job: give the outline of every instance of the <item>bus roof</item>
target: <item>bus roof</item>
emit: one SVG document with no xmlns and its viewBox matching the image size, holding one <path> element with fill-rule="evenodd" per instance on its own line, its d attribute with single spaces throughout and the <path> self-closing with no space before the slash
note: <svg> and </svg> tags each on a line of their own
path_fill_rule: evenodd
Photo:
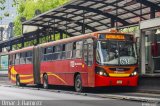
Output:
<svg viewBox="0 0 160 106">
<path fill-rule="evenodd" d="M 29 46 L 31 47 L 27 47 L 20 49 L 8 52 L 10 53 L 8 54 L 12 54 L 19 53 L 31 50 L 33 50 L 34 46 Z"/>
<path fill-rule="evenodd" d="M 68 38 L 59 40 L 46 43 L 41 44 L 37 45 L 41 47 L 46 47 L 54 45 L 63 44 L 71 42 L 78 41 L 83 39 L 92 38 L 97 38 L 91 34 L 84 34 L 86 35 L 82 35 Z"/>
</svg>

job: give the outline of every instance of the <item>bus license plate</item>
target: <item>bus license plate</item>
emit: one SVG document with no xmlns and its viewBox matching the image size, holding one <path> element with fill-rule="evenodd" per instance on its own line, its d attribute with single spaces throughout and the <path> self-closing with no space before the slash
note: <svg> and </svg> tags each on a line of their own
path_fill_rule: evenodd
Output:
<svg viewBox="0 0 160 106">
<path fill-rule="evenodd" d="M 122 84 L 122 80 L 117 80 L 117 84 Z"/>
</svg>

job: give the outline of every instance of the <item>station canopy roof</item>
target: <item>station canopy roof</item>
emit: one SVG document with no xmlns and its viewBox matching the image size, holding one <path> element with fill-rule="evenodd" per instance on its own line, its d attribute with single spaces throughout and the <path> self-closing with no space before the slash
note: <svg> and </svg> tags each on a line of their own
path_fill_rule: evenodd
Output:
<svg viewBox="0 0 160 106">
<path fill-rule="evenodd" d="M 21 43 L 35 39 L 37 39 L 37 35 L 43 36 L 47 35 L 44 33 L 49 32 L 49 34 L 60 33 L 58 32 L 64 33 L 70 36 L 75 36 L 96 31 L 103 30 L 116 27 L 121 28 L 125 26 L 136 25 L 141 21 L 146 20 L 153 18 L 160 17 L 160 0 L 71 0 L 70 2 L 62 6 L 44 13 L 37 16 L 36 16 L 30 20 L 23 22 L 23 36 L 12 38 L 10 40 L 6 41 L 1 41 L 0 44 L 0 48 L 7 47 L 7 46 Z"/>
<path fill-rule="evenodd" d="M 23 26 L 28 25 L 40 27 L 46 27 L 53 28 L 58 31 L 61 30 L 64 32 L 74 36 L 79 35 L 83 33 L 90 33 L 90 32 L 102 30 L 115 27 L 116 25 L 119 27 L 138 24 L 140 22 L 138 21 L 146 20 L 151 18 L 155 18 L 160 16 L 160 0 L 73 0 L 68 3 L 60 7 L 39 15 L 32 19 L 23 23 Z"/>
</svg>

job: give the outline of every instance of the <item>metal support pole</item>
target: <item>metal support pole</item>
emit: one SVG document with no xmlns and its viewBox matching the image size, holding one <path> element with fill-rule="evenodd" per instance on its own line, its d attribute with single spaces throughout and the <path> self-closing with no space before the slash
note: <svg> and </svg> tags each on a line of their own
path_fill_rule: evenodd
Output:
<svg viewBox="0 0 160 106">
<path fill-rule="evenodd" d="M 12 43 L 11 45 L 10 43 L 10 51 L 12 51 L 13 47 Z"/>
<path fill-rule="evenodd" d="M 1 33 L 0 37 L 0 41 L 3 41 L 3 35 L 4 27 L 0 27 L 0 33 Z"/>
<path fill-rule="evenodd" d="M 84 15 L 85 11 L 83 9 L 83 21 L 82 30 L 82 34 L 85 34 L 85 13 Z"/>
<path fill-rule="evenodd" d="M 150 18 L 152 18 L 150 19 L 155 18 L 155 9 L 151 7 L 150 10 L 151 8 Z"/>
<path fill-rule="evenodd" d="M 54 28 L 52 28 L 52 41 L 54 41 Z"/>
<path fill-rule="evenodd" d="M 52 37 L 51 34 L 52 36 L 51 31 L 49 27 L 48 31 L 48 35 L 46 36 L 49 36 L 48 41 L 52 41 Z M 48 26 L 50 26 L 50 22 L 48 22 Z"/>
<path fill-rule="evenodd" d="M 68 24 L 66 20 L 66 37 L 64 38 L 67 38 L 67 32 L 68 28 L 67 24 Z M 67 20 L 68 16 L 66 13 L 66 18 Z"/>
<path fill-rule="evenodd" d="M 22 24 L 22 30 L 21 35 L 23 35 L 23 30 L 24 26 Z"/>
<path fill-rule="evenodd" d="M 3 41 L 3 30 L 1 30 L 1 34 L 0 38 L 1 36 L 0 41 Z"/>
<path fill-rule="evenodd" d="M 40 31 L 39 33 L 39 26 L 38 28 L 38 32 L 36 32 L 36 45 L 38 45 L 40 41 L 39 40 Z"/>
<path fill-rule="evenodd" d="M 118 13 L 118 0 L 116 2 L 116 28 L 118 31 L 118 19 L 117 21 Z"/>
<path fill-rule="evenodd" d="M 115 20 L 113 19 L 111 19 L 111 28 L 115 27 L 115 22 L 114 24 Z"/>
<path fill-rule="evenodd" d="M 140 3 L 140 21 L 142 21 L 142 3 Z"/>
<path fill-rule="evenodd" d="M 54 20 L 54 26 L 53 30 L 54 36 L 54 41 L 56 41 L 55 32 L 56 32 L 55 29 L 55 18 Z"/>
<path fill-rule="evenodd" d="M 40 34 L 36 35 L 36 41 L 37 41 L 36 45 L 38 45 L 40 41 L 39 40 L 39 35 Z"/>
<path fill-rule="evenodd" d="M 152 52 L 151 54 L 152 50 L 151 43 L 156 41 L 155 36 L 154 37 L 155 32 L 153 29 L 151 32 L 150 30 L 149 41 L 150 39 L 149 43 L 150 41 L 149 52 L 149 61 L 150 73 L 154 73 L 155 67 L 154 61 L 152 57 Z M 153 7 L 149 8 L 151 9 L 150 17 L 151 19 L 155 18 L 155 9 Z"/>
<path fill-rule="evenodd" d="M 49 38 L 51 42 L 52 40 L 52 35 L 50 30 L 49 32 Z"/>
<path fill-rule="evenodd" d="M 149 31 L 150 33 L 148 35 L 148 40 L 149 46 L 148 44 L 149 48 L 148 59 L 149 59 L 148 63 L 149 69 L 149 73 L 153 73 L 154 71 L 154 63 L 152 53 L 152 45 L 151 47 L 152 42 L 155 42 L 155 35 L 154 37 L 155 32 L 153 31 Z"/>
<path fill-rule="evenodd" d="M 64 32 L 60 31 L 60 39 L 63 39 L 63 33 Z"/>
<path fill-rule="evenodd" d="M 140 59 L 141 57 L 140 61 L 141 59 L 140 65 L 141 63 L 141 74 L 145 74 L 146 72 L 146 68 L 145 64 L 146 60 L 145 62 L 145 57 L 146 53 L 145 55 L 146 50 L 145 49 L 145 32 L 141 30 L 140 33 L 140 37 L 141 45 L 140 43 L 141 47 L 140 52 Z"/>
<path fill-rule="evenodd" d="M 21 48 L 25 47 L 24 46 L 24 37 L 22 37 L 21 40 Z"/>
</svg>

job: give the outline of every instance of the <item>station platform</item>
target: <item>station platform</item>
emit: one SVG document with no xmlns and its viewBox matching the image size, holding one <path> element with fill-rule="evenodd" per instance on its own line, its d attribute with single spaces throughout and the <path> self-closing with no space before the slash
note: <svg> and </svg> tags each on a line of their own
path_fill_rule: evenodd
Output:
<svg viewBox="0 0 160 106">
<path fill-rule="evenodd" d="M 141 75 L 139 78 L 139 83 L 138 90 L 144 92 L 142 91 L 146 92 L 149 92 L 160 93 L 160 74 L 147 74 L 145 75 Z"/>
</svg>

